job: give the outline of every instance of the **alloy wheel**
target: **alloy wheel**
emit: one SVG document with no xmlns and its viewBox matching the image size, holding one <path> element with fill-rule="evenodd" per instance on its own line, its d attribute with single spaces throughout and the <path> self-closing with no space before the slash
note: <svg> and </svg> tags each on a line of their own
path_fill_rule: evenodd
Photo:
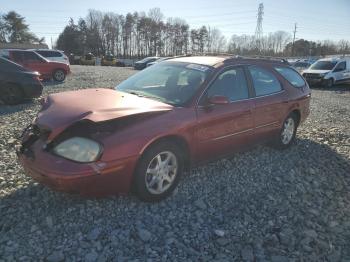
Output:
<svg viewBox="0 0 350 262">
<path fill-rule="evenodd" d="M 286 145 L 290 143 L 293 138 L 295 130 L 295 122 L 293 118 L 291 117 L 288 117 L 284 123 L 283 128 L 281 135 L 281 140 L 284 145 Z"/>
<path fill-rule="evenodd" d="M 63 81 L 65 78 L 65 73 L 61 70 L 57 70 L 56 72 L 55 70 L 54 77 L 56 81 Z"/>
<path fill-rule="evenodd" d="M 145 180 L 147 190 L 152 194 L 158 195 L 163 193 L 169 189 L 174 182 L 177 174 L 178 168 L 178 162 L 176 156 L 172 152 L 168 151 L 164 151 L 156 155 L 150 162 L 146 171 Z"/>
</svg>

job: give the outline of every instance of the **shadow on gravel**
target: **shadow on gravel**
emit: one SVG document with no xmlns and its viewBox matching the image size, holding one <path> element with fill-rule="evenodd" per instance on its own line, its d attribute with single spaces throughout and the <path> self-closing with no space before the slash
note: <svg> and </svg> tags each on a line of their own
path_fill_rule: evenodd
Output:
<svg viewBox="0 0 350 262">
<path fill-rule="evenodd" d="M 0 104 L 0 116 L 2 115 L 6 115 L 15 113 L 20 112 L 31 108 L 34 104 L 39 103 L 39 100 L 37 99 L 27 99 L 27 100 L 20 104 L 16 105 L 8 105 Z M 1 124 L 1 120 L 0 118 L 0 122 Z"/>
<path fill-rule="evenodd" d="M 349 160 L 340 155 L 327 145 L 318 144 L 313 141 L 299 138 L 293 147 L 281 152 L 266 147 L 262 147 L 192 170 L 181 182 L 175 194 L 163 202 L 151 204 L 138 201 L 134 196 L 114 197 L 96 200 L 54 192 L 40 185 L 31 185 L 22 187 L 0 199 L 0 243 L 7 254 L 18 258 L 25 255 L 31 257 L 45 257 L 51 253 L 55 246 L 64 251 L 66 258 L 78 257 L 93 249 L 98 256 L 104 256 L 109 260 L 121 256 L 128 259 L 148 257 L 152 255 L 176 254 L 177 259 L 209 260 L 222 258 L 240 260 L 245 256 L 270 260 L 274 256 L 282 256 L 286 258 L 303 258 L 303 260 L 323 261 L 331 255 L 350 256 L 350 243 L 345 240 L 350 238 L 349 209 L 350 197 Z M 78 254 L 81 248 L 88 250 Z M 225 233 L 214 233 L 218 229 Z"/>
</svg>

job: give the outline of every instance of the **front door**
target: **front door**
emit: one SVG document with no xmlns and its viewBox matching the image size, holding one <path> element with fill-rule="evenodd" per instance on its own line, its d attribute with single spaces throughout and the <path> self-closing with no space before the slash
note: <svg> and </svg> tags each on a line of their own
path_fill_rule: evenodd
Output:
<svg viewBox="0 0 350 262">
<path fill-rule="evenodd" d="M 245 73 L 243 67 L 232 67 L 226 69 L 220 74 L 209 87 L 202 97 L 197 109 L 197 127 L 195 136 L 197 141 L 196 162 L 203 162 L 213 158 L 221 156 L 241 149 L 244 145 L 249 143 L 254 130 L 253 115 L 252 115 L 254 104 L 250 97 Z M 230 103 L 219 105 L 211 105 L 207 102 L 209 98 L 217 95 L 227 97 Z"/>
<path fill-rule="evenodd" d="M 333 70 L 333 74 L 337 82 L 342 82 L 348 80 L 349 80 L 350 76 L 349 70 L 347 70 L 347 66 L 345 61 L 341 61 L 343 62 L 338 63 L 336 67 Z"/>
</svg>

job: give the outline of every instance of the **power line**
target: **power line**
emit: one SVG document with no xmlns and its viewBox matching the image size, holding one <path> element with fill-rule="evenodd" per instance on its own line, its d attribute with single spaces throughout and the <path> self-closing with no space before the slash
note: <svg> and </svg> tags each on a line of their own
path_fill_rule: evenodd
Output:
<svg viewBox="0 0 350 262">
<path fill-rule="evenodd" d="M 264 9 L 263 3 L 260 3 L 259 5 L 257 19 L 257 23 L 255 33 L 255 38 L 258 50 L 261 50 L 261 42 L 263 34 L 262 23 L 263 19 Z"/>
</svg>

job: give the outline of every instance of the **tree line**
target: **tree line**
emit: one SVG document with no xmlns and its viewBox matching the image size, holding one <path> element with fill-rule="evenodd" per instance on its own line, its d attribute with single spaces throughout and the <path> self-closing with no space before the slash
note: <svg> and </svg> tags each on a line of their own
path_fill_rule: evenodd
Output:
<svg viewBox="0 0 350 262">
<path fill-rule="evenodd" d="M 68 54 L 82 55 L 90 52 L 98 56 L 112 54 L 118 57 L 131 58 L 138 58 L 148 56 L 169 56 L 202 53 L 229 53 L 239 55 L 293 56 L 319 56 L 335 54 L 350 54 L 350 43 L 347 39 L 334 42 L 329 40 L 319 41 L 310 41 L 303 39 L 299 39 L 293 42 L 291 34 L 284 31 L 277 31 L 266 35 L 261 39 L 255 39 L 254 35 L 232 35 L 228 40 L 219 29 L 207 25 L 191 28 L 185 20 L 180 18 L 165 18 L 159 8 L 153 8 L 146 12 L 136 12 L 123 15 L 112 12 L 103 12 L 96 10 L 89 10 L 86 18 L 80 18 L 76 23 L 72 18 L 59 36 L 56 43 L 55 48 L 63 50 Z M 45 38 L 39 38 L 29 30 L 29 25 L 25 23 L 25 18 L 13 11 L 0 15 L 0 42 L 7 43 L 43 43 Z"/>
<path fill-rule="evenodd" d="M 111 12 L 106 13 L 95 10 L 89 10 L 88 14 L 85 19 L 81 18 L 75 24 L 72 18 L 64 30 L 59 36 L 57 42 L 57 48 L 64 50 L 70 53 L 79 54 L 90 52 L 96 55 L 104 55 L 108 53 L 119 56 L 126 57 L 140 57 L 157 55 L 162 56 L 168 56 L 179 55 L 189 53 L 218 52 L 222 52 L 226 51 L 226 40 L 222 33 L 218 29 L 205 26 L 192 30 L 185 20 L 178 18 L 169 18 L 164 22 L 164 17 L 159 8 L 152 8 L 148 13 L 140 12 L 129 13 L 124 16 Z"/>
<path fill-rule="evenodd" d="M 14 11 L 10 11 L 5 14 L 0 14 L 0 43 L 42 43 L 46 40 L 43 38 L 39 38 L 33 33 L 29 29 L 29 25 L 25 23 L 25 18 L 20 15 Z"/>
</svg>

